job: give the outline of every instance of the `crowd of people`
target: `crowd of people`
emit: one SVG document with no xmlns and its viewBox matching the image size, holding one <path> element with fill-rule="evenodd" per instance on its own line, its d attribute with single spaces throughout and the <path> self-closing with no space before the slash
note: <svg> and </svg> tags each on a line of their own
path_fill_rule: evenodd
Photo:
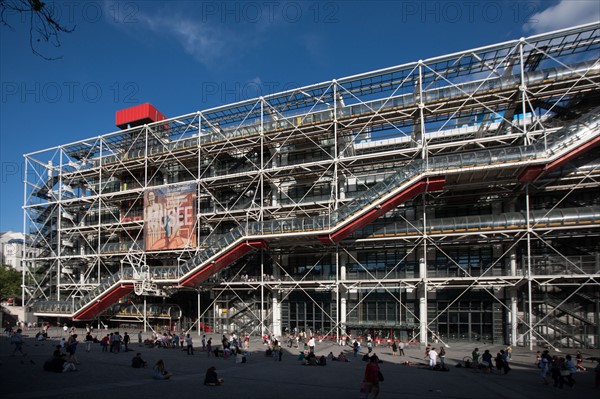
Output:
<svg viewBox="0 0 600 399">
<path fill-rule="evenodd" d="M 287 342 L 289 347 L 302 347 L 298 357 L 302 364 L 324 366 L 332 362 L 346 363 L 351 361 L 350 352 L 355 357 L 360 356 L 366 363 L 364 375 L 360 388 L 361 395 L 370 398 L 377 398 L 383 377 L 380 356 L 374 353 L 377 347 L 379 352 L 392 357 L 405 356 L 406 343 L 399 341 L 389 341 L 387 345 L 375 341 L 369 336 L 365 337 L 366 346 L 361 352 L 361 338 L 346 337 L 338 343 L 344 347 L 337 355 L 332 351 L 317 354 L 321 340 L 313 336 L 288 335 L 280 340 L 271 335 L 266 335 L 261 338 L 266 348 L 265 353 L 276 361 L 282 361 L 285 352 L 281 342 Z M 579 350 L 573 355 L 552 355 L 547 350 L 537 353 L 535 363 L 543 384 L 550 385 L 560 389 L 566 386 L 573 388 L 576 383 L 576 373 L 586 371 L 583 356 Z M 67 328 L 67 337 L 63 336 L 50 357 L 43 365 L 44 370 L 60 373 L 78 371 L 78 335 L 75 328 Z M 222 335 L 220 345 L 213 346 L 212 337 L 205 335 L 200 338 L 200 346 L 196 350 L 207 354 L 207 356 L 226 359 L 233 357 L 237 363 L 245 363 L 249 344 L 249 336 Z M 465 358 L 464 367 L 476 368 L 488 373 L 507 374 L 511 371 L 512 347 L 508 346 L 497 351 L 495 355 L 487 348 L 481 354 L 478 347 L 473 350 L 470 358 Z M 90 352 L 95 343 L 100 343 L 103 352 L 119 353 L 129 351 L 130 337 L 126 332 L 122 335 L 117 331 L 106 334 L 100 341 L 88 329 L 84 339 L 86 352 Z M 190 356 L 195 354 L 193 339 L 189 333 L 177 334 L 166 332 L 161 334 L 156 334 L 148 340 L 152 342 L 152 348 L 179 348 Z M 448 348 L 445 344 L 427 346 L 425 350 L 425 367 L 434 370 L 449 370 L 445 355 Z M 152 368 L 152 378 L 159 380 L 169 380 L 173 375 L 166 367 L 164 359 L 158 359 Z M 18 329 L 11 332 L 9 341 L 14 345 L 12 355 L 19 353 L 26 355 L 23 349 L 24 341 L 22 330 Z M 217 375 L 215 365 L 207 368 L 204 384 L 214 386 L 223 384 L 224 380 Z M 131 368 L 145 369 L 149 363 L 142 358 L 142 353 L 138 351 L 131 361 Z M 600 388 L 600 359 L 595 369 L 596 386 Z M 137 341 L 143 346 L 144 342 L 140 333 Z M 36 340 L 44 334 L 46 330 L 36 334 Z M 412 349 L 411 358 L 418 358 Z M 326 347 L 330 350 L 332 346 L 330 342 Z M 400 362 L 407 365 L 411 362 Z"/>
<path fill-rule="evenodd" d="M 575 361 L 569 353 L 565 356 L 551 355 L 548 350 L 544 350 L 541 354 L 538 350 L 536 357 L 536 365 L 540 370 L 540 374 L 543 384 L 549 385 L 551 379 L 554 387 L 561 389 L 566 385 L 572 388 L 576 382 L 574 375 L 579 371 L 584 371 L 587 369 L 583 365 L 583 357 L 580 351 L 576 352 Z M 595 369 L 596 377 L 596 387 L 600 387 L 600 359 L 598 359 L 598 364 Z"/>
</svg>

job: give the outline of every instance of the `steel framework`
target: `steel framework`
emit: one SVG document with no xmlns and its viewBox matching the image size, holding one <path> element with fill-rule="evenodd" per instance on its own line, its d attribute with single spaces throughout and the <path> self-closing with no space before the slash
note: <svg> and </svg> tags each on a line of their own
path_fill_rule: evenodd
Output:
<svg viewBox="0 0 600 399">
<path fill-rule="evenodd" d="M 169 296 L 188 291 L 198 297 L 197 319 L 224 331 L 285 333 L 304 329 L 326 336 L 371 332 L 424 342 L 431 340 L 483 339 L 517 345 L 598 346 L 600 342 L 600 198 L 600 159 L 597 148 L 600 143 L 600 25 L 596 23 L 465 51 L 308 86 L 151 123 L 25 155 L 26 174 L 23 225 L 37 254 L 32 267 L 23 271 L 23 297 L 37 316 L 88 320 L 104 315 L 115 301 L 139 302 L 149 296 Z M 148 191 L 186 187 L 194 183 L 193 233 L 170 249 L 150 249 L 143 240 L 151 228 L 143 211 L 149 207 Z"/>
</svg>

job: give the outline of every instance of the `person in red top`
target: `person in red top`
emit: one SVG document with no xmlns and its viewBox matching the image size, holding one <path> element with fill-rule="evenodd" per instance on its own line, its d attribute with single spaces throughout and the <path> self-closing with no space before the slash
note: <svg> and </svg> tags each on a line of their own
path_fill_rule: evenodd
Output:
<svg viewBox="0 0 600 399">
<path fill-rule="evenodd" d="M 379 392 L 379 376 L 380 372 L 379 365 L 379 360 L 377 356 L 373 354 L 370 358 L 365 370 L 364 382 L 366 382 L 369 386 L 369 392 L 372 396 L 373 399 L 377 399 Z"/>
<path fill-rule="evenodd" d="M 109 336 L 108 334 L 104 337 L 103 337 L 100 343 L 100 344 L 102 348 L 102 352 L 107 352 L 108 350 L 109 340 Z"/>
</svg>

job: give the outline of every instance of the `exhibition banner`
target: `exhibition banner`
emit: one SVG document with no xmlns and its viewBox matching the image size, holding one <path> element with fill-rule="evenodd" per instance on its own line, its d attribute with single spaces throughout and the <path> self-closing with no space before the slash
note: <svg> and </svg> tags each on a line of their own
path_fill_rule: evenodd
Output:
<svg viewBox="0 0 600 399">
<path fill-rule="evenodd" d="M 151 250 L 179 249 L 196 246 L 196 235 L 194 226 L 196 219 L 196 182 L 187 184 L 150 189 L 144 193 L 144 226 L 145 250 Z"/>
</svg>

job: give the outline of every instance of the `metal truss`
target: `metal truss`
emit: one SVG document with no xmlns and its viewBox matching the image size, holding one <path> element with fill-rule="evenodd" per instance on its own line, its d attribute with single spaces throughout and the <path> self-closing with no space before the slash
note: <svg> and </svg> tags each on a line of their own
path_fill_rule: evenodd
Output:
<svg viewBox="0 0 600 399">
<path fill-rule="evenodd" d="M 510 332 L 499 332 L 495 318 L 493 336 L 511 343 L 531 346 L 540 341 L 553 346 L 597 346 L 600 339 L 599 322 L 591 317 L 599 312 L 600 248 L 591 243 L 599 237 L 600 205 L 592 192 L 599 188 L 599 162 L 600 25 L 590 24 L 334 80 L 159 121 L 25 155 L 24 228 L 36 253 L 30 269 L 24 270 L 24 299 L 41 317 L 63 316 L 112 289 L 139 302 L 147 295 L 167 295 L 186 289 L 213 293 L 207 307 L 196 316 L 199 323 L 222 304 L 245 311 L 245 330 L 280 334 L 291 327 L 291 309 L 300 294 L 319 316 L 321 335 L 339 335 L 373 325 L 399 330 L 418 330 L 409 337 L 426 343 L 432 336 L 445 342 L 455 338 L 438 330 L 449 323 L 444 318 L 471 295 L 484 297 Z M 175 248 L 156 250 L 144 248 L 146 192 L 181 186 L 196 184 L 194 238 Z M 241 262 L 218 263 L 243 244 L 260 253 Z M 373 298 L 384 298 L 393 310 L 390 316 L 367 317 Z M 376 252 L 393 253 L 383 266 L 368 261 Z M 463 260 L 473 250 L 488 254 L 477 261 Z M 249 292 L 260 292 L 260 299 L 250 300 Z M 243 328 L 236 320 L 231 328 Z"/>
</svg>

